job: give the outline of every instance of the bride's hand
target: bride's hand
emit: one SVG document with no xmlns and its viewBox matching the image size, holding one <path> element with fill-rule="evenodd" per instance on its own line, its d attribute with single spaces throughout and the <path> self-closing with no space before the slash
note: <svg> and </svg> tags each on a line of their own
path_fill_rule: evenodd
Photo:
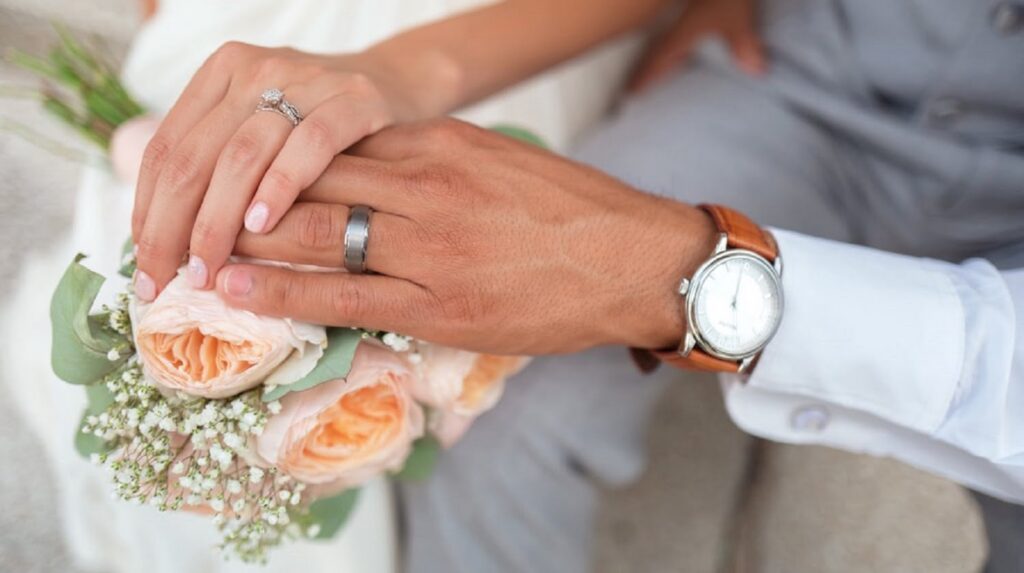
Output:
<svg viewBox="0 0 1024 573">
<path fill-rule="evenodd" d="M 316 180 L 337 154 L 362 138 L 392 123 L 416 116 L 410 101 L 404 100 L 394 78 L 369 55 L 319 56 L 284 48 L 265 48 L 231 42 L 218 49 L 196 73 L 145 150 L 132 219 L 132 230 L 138 257 L 136 292 L 142 298 L 151 301 L 174 275 L 186 252 L 190 253 L 187 275 L 195 286 L 206 289 L 230 253 L 242 225 L 255 234 L 272 230 L 300 192 Z M 278 113 L 253 113 L 262 93 L 269 88 L 277 88 L 306 117 L 296 126 Z"/>
<path fill-rule="evenodd" d="M 217 289 L 229 304 L 261 314 L 290 317 L 319 323 L 395 331 L 455 347 L 498 354 L 538 354 L 567 352 L 604 344 L 625 344 L 656 349 L 678 342 L 682 329 L 677 284 L 711 252 L 716 234 L 709 218 L 697 208 L 639 192 L 602 173 L 527 144 L 452 119 L 397 125 L 370 137 L 336 158 L 320 180 L 305 191 L 272 234 L 241 233 L 236 247 L 239 255 L 335 268 L 341 267 L 346 222 L 351 205 L 367 205 L 373 209 L 365 265 L 377 274 L 304 272 L 247 264 L 228 264 L 217 276 Z"/>
</svg>

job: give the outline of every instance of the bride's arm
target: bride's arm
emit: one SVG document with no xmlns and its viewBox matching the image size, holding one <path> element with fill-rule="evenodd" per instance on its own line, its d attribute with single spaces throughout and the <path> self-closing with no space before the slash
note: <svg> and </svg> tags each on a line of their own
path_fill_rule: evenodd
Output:
<svg viewBox="0 0 1024 573">
<path fill-rule="evenodd" d="M 138 263 L 134 291 L 143 300 L 152 300 L 175 275 L 186 253 L 190 256 L 186 276 L 196 288 L 212 288 L 212 279 L 228 258 L 241 228 L 260 234 L 272 231 L 301 191 L 317 180 L 335 156 L 363 138 L 393 124 L 440 115 L 513 84 L 651 20 L 668 0 L 507 0 L 408 31 L 358 54 L 316 55 L 285 48 L 266 48 L 233 42 L 222 47 L 203 64 L 166 117 L 146 149 L 139 178 L 132 223 Z M 277 87 L 305 118 L 252 112 L 262 91 Z"/>
<path fill-rule="evenodd" d="M 417 114 L 421 118 L 444 114 L 490 95 L 581 53 L 601 43 L 649 22 L 670 0 L 507 0 L 402 33 L 371 48 L 366 53 L 381 65 L 394 70 L 417 96 Z"/>
</svg>

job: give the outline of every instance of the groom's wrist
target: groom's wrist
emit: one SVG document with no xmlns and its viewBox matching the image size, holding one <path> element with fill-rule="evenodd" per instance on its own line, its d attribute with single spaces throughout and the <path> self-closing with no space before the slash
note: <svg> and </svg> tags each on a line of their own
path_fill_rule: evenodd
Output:
<svg viewBox="0 0 1024 573">
<path fill-rule="evenodd" d="M 703 210 L 687 205 L 673 203 L 672 208 L 666 208 L 666 217 L 656 222 L 644 222 L 649 226 L 653 223 L 657 230 L 650 243 L 644 246 L 643 252 L 637 254 L 636 274 L 637 282 L 627 285 L 622 292 L 623 310 L 627 312 L 624 323 L 629 325 L 619 343 L 633 348 L 660 349 L 678 346 L 686 327 L 682 299 L 678 290 L 681 280 L 690 277 L 711 254 L 718 234 L 712 220 Z"/>
</svg>

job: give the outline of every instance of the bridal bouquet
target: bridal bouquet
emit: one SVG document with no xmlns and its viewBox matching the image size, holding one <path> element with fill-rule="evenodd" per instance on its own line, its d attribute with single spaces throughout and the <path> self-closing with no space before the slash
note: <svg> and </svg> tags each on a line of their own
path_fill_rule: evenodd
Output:
<svg viewBox="0 0 1024 573">
<path fill-rule="evenodd" d="M 80 255 L 67 269 L 52 298 L 53 369 L 63 381 L 84 386 L 89 400 L 75 444 L 80 453 L 109 468 L 116 494 L 126 501 L 151 505 L 162 511 L 190 511 L 209 514 L 223 535 L 223 548 L 247 561 L 263 561 L 267 549 L 290 538 L 330 538 L 342 527 L 357 498 L 360 484 L 382 474 L 411 479 L 427 475 L 439 447 L 453 444 L 479 414 L 493 406 L 501 395 L 505 379 L 523 366 L 523 358 L 482 355 L 428 344 L 395 334 L 323 326 L 257 315 L 227 307 L 214 292 L 194 290 L 183 277 L 175 278 L 153 303 L 145 303 L 124 291 L 113 304 L 92 310 L 104 278 L 83 266 Z M 130 254 L 123 273 L 132 271 Z"/>
<path fill-rule="evenodd" d="M 454 444 L 478 416 L 498 402 L 506 379 L 526 364 L 524 358 L 483 355 L 421 342 L 395 333 L 331 327 L 258 315 L 228 307 L 213 291 L 194 290 L 182 275 L 172 280 L 155 301 L 147 303 L 135 297 L 127 283 L 135 268 L 130 244 L 126 245 L 120 271 L 126 286 L 111 305 L 95 305 L 105 278 L 85 267 L 79 254 L 62 276 L 51 301 L 52 366 L 59 379 L 85 387 L 87 403 L 74 443 L 78 452 L 109 469 L 115 494 L 125 501 L 153 506 L 161 511 L 187 511 L 209 515 L 222 533 L 221 549 L 246 561 L 264 561 L 269 548 L 290 539 L 331 537 L 340 531 L 356 502 L 361 485 L 381 475 L 414 480 L 428 475 L 440 448 Z M 146 143 L 159 122 L 145 115 L 110 70 L 70 35 L 64 34 L 49 60 L 18 54 L 19 62 L 49 80 L 61 80 L 79 102 L 55 105 L 55 96 L 44 99 L 48 109 L 80 107 L 82 115 L 56 114 L 110 154 L 111 168 L 123 181 L 134 182 Z M 542 146 L 534 134 L 506 125 L 495 130 Z"/>
</svg>

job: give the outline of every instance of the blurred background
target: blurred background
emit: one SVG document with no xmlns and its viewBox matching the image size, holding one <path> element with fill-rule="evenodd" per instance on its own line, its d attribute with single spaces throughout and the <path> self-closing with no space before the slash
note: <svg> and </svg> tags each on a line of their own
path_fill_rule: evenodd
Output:
<svg viewBox="0 0 1024 573">
<path fill-rule="evenodd" d="M 734 427 L 724 412 L 717 383 L 712 378 L 681 378 L 658 407 L 650 438 L 652 466 L 636 486 L 606 493 L 601 513 L 594 561 L 597 572 L 864 572 L 963 572 L 979 570 L 986 551 L 979 517 L 973 501 L 961 488 L 891 461 L 851 455 L 817 447 L 792 447 L 753 440 Z M 6 129 L 0 132 L 0 297 L 8 298 L 25 260 L 63 238 L 71 221 L 81 165 L 44 150 Z M 0 539 L 0 571 L 25 573 L 78 572 L 61 541 L 58 503 L 50 471 L 33 436 L 7 401 L 0 400 Z M 115 57 L 125 53 L 138 23 L 135 0 L 0 0 L 0 48 L 15 47 L 31 53 L 45 54 L 56 39 L 50 21 L 66 23 L 74 32 L 100 35 Z M 49 137 L 76 142 L 76 138 L 42 112 L 37 101 L 2 98 L 0 118 L 15 119 Z M 0 62 L 0 86 L 37 84 L 29 75 Z M 33 384 L 32 380 L 3 380 L 3 384 Z"/>
</svg>

